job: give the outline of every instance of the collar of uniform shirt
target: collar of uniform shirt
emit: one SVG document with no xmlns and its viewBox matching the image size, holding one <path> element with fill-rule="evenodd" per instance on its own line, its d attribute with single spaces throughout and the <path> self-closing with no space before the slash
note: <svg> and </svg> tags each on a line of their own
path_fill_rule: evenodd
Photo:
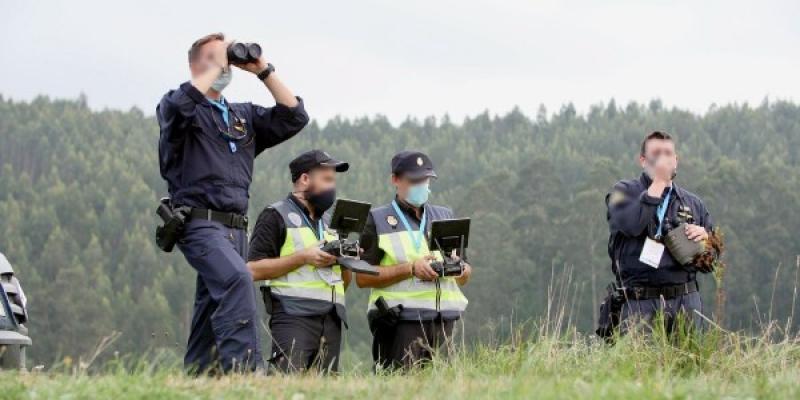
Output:
<svg viewBox="0 0 800 400">
<path fill-rule="evenodd" d="M 402 200 L 397 196 L 395 196 L 395 200 L 401 210 L 409 216 L 413 218 L 417 223 L 421 222 L 418 216 L 415 208 L 406 202 Z M 424 204 L 421 209 L 425 207 Z"/>
<path fill-rule="evenodd" d="M 290 193 L 287 197 L 288 200 L 293 202 L 309 219 L 311 216 L 310 210 L 300 201 L 298 197 L 297 197 L 292 193 Z M 312 220 L 315 221 L 321 217 L 322 216 L 316 216 L 318 217 Z"/>
<path fill-rule="evenodd" d="M 225 122 L 226 126 L 229 125 L 229 111 L 226 102 L 225 98 L 221 96 L 219 101 L 210 98 L 206 98 L 212 105 L 219 109 L 222 114 L 223 121 Z"/>
<path fill-rule="evenodd" d="M 645 188 L 649 187 L 652 183 L 652 180 L 646 173 L 642 172 L 640 179 L 641 183 L 643 184 Z M 662 199 L 665 198 L 668 192 L 676 188 L 676 186 L 673 181 L 672 183 L 663 190 L 661 197 Z"/>
</svg>

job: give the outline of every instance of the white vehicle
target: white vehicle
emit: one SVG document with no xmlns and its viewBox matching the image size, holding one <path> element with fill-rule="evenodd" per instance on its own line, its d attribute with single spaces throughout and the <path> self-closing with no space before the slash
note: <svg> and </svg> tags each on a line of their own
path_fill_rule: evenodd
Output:
<svg viewBox="0 0 800 400">
<path fill-rule="evenodd" d="M 31 339 L 27 336 L 28 331 L 25 325 L 28 316 L 26 306 L 27 300 L 18 279 L 14 276 L 14 272 L 10 264 L 4 255 L 0 252 L 0 369 L 25 369 L 25 356 L 26 348 L 32 345 Z"/>
</svg>

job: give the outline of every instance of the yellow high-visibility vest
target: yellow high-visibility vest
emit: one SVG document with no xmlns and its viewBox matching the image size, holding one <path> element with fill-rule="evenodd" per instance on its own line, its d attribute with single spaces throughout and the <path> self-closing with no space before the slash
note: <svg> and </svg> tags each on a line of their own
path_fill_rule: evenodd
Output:
<svg viewBox="0 0 800 400">
<path fill-rule="evenodd" d="M 341 268 L 338 264 L 328 268 L 317 268 L 312 265 L 303 265 L 285 275 L 265 282 L 270 287 L 273 295 L 328 301 L 345 307 L 345 289 L 341 277 Z M 316 246 L 320 239 L 316 235 L 314 230 L 307 224 L 305 219 L 300 215 L 302 211 L 293 204 L 287 198 L 270 206 L 280 213 L 286 225 L 286 238 L 280 249 L 280 257 L 287 256 L 312 246 Z M 337 238 L 328 231 L 326 218 L 323 218 L 323 236 L 325 240 L 333 240 Z M 339 281 L 333 285 L 322 278 L 321 274 L 331 274 Z"/>
<path fill-rule="evenodd" d="M 461 313 L 467 308 L 468 301 L 461 291 L 459 286 L 453 277 L 440 278 L 436 281 L 422 281 L 415 277 L 411 277 L 383 288 L 373 288 L 370 293 L 368 311 L 376 310 L 375 301 L 382 296 L 391 308 L 402 303 L 404 310 L 411 311 L 416 310 Z M 431 252 L 428 247 L 426 237 L 419 240 L 419 248 L 416 247 L 413 235 L 419 235 L 419 231 L 409 232 L 404 225 L 391 204 L 388 204 L 371 210 L 378 237 L 378 245 L 384 254 L 379 266 L 388 266 L 414 261 L 427 255 L 432 255 L 441 261 L 441 256 L 438 251 Z M 453 212 L 444 206 L 424 205 L 428 222 L 453 218 Z M 425 228 L 426 236 L 430 228 L 428 223 Z M 410 216 L 405 216 L 410 220 Z"/>
</svg>

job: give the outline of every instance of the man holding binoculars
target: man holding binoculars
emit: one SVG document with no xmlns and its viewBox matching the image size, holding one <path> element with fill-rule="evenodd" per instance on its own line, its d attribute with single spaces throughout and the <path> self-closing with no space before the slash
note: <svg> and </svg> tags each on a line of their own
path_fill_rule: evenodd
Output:
<svg viewBox="0 0 800 400">
<path fill-rule="evenodd" d="M 254 370 L 262 364 L 257 327 L 256 298 L 251 276 L 244 259 L 247 252 L 247 207 L 255 157 L 265 150 L 293 137 L 308 123 L 308 117 L 301 101 L 276 76 L 274 67 L 261 56 L 260 48 L 257 44 L 228 43 L 220 32 L 202 37 L 191 45 L 188 56 L 192 79 L 164 95 L 156 111 L 160 129 L 159 151 L 160 171 L 168 186 L 171 208 L 185 210 L 186 221 L 176 243 L 198 275 L 191 329 L 184 364 L 191 372 L 199 374 L 219 367 L 222 372 Z M 268 108 L 248 103 L 231 103 L 221 94 L 232 79 L 232 65 L 251 73 L 265 86 L 277 103 L 274 107 Z"/>
</svg>

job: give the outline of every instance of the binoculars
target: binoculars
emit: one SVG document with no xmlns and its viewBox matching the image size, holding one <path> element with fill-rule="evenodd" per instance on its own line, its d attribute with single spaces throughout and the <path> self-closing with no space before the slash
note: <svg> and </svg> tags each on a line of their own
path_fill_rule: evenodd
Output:
<svg viewBox="0 0 800 400">
<path fill-rule="evenodd" d="M 227 56 L 229 64 L 243 64 L 255 61 L 261 57 L 262 51 L 261 46 L 256 43 L 252 43 L 232 42 L 227 49 Z"/>
</svg>

